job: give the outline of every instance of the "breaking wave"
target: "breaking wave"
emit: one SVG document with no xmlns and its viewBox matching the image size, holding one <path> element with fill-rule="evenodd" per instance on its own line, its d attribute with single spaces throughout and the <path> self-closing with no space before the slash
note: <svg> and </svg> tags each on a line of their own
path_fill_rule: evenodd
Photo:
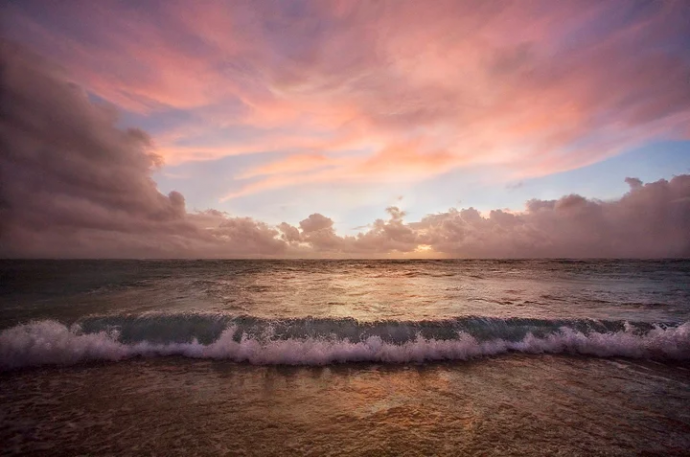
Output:
<svg viewBox="0 0 690 457">
<path fill-rule="evenodd" d="M 188 314 L 162 315 L 114 316 L 87 319 L 70 325 L 52 320 L 38 321 L 20 325 L 0 331 L 0 370 L 42 365 L 68 365 L 91 361 L 116 361 L 134 357 L 173 356 L 219 359 L 256 364 L 319 365 L 350 362 L 415 363 L 434 361 L 465 360 L 511 352 L 591 355 L 598 357 L 623 357 L 665 360 L 690 360 L 690 322 L 679 324 L 656 324 L 615 321 L 580 320 L 512 319 L 468 317 L 439 321 L 394 321 L 362 322 L 352 319 L 291 319 L 269 320 L 249 316 L 235 317 L 220 315 Z"/>
</svg>

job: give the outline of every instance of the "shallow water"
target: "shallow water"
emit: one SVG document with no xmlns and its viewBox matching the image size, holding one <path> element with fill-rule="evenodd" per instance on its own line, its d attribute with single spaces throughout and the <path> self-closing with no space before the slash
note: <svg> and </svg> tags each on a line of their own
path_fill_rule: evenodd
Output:
<svg viewBox="0 0 690 457">
<path fill-rule="evenodd" d="M 617 359 L 516 355 L 463 363 L 396 365 L 349 364 L 320 367 L 257 366 L 225 362 L 182 359 L 142 359 L 112 364 L 30 370 L 1 375 L 2 426 L 0 436 L 6 451 L 25 454 L 112 455 L 446 455 L 629 455 L 637 454 L 686 455 L 690 449 L 690 376 L 687 367 Z"/>
<path fill-rule="evenodd" d="M 254 455 L 690 455 L 690 261 L 0 261 L 0 440 L 5 454 Z"/>
</svg>

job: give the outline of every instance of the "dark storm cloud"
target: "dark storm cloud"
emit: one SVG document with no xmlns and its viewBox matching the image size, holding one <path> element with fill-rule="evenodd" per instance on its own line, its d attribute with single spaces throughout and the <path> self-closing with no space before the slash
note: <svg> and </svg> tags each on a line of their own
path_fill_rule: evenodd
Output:
<svg viewBox="0 0 690 457">
<path fill-rule="evenodd" d="M 151 171 L 160 164 L 160 158 L 153 153 L 152 142 L 146 133 L 136 129 L 123 130 L 116 127 L 117 113 L 109 107 L 92 103 L 85 92 L 70 82 L 60 70 L 13 43 L 4 42 L 0 45 L 2 98 L 0 117 L 0 132 L 2 155 L 0 159 L 2 232 L 0 254 L 7 256 L 161 256 L 268 253 L 277 254 L 285 247 L 272 238 L 277 232 L 249 219 L 233 219 L 216 212 L 190 214 L 185 211 L 185 199 L 179 192 L 162 195 L 151 178 Z"/>
</svg>

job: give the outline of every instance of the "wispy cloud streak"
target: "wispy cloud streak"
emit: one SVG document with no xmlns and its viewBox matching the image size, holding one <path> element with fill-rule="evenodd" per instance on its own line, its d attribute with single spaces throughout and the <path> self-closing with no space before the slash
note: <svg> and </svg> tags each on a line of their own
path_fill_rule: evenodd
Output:
<svg viewBox="0 0 690 457">
<path fill-rule="evenodd" d="M 277 151 L 285 156 L 238 176 L 240 189 L 219 197 L 234 198 L 270 189 L 324 182 L 412 182 L 471 165 L 497 165 L 511 171 L 505 178 L 513 181 L 586 166 L 654 139 L 688 138 L 690 103 L 687 22 L 690 10 L 686 2 L 581 2 L 507 2 L 437 1 L 422 6 L 417 2 L 286 2 L 236 1 L 122 3 L 118 2 L 8 3 L 3 8 L 8 34 L 52 54 L 85 89 L 120 107 L 152 118 L 175 109 L 189 114 L 189 122 L 152 138 L 158 154 L 171 163 Z"/>
</svg>

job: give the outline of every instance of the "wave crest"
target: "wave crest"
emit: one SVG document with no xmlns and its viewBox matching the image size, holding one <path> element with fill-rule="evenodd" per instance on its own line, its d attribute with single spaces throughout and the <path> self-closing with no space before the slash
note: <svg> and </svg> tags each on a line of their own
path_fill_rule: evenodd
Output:
<svg viewBox="0 0 690 457">
<path fill-rule="evenodd" d="M 41 365 L 68 365 L 96 360 L 117 361 L 133 357 L 178 356 L 227 360 L 255 364 L 317 365 L 352 362 L 400 363 L 459 360 L 465 360 L 510 352 L 564 354 L 577 354 L 604 357 L 616 356 L 666 360 L 690 360 L 690 322 L 675 326 L 619 324 L 604 323 L 597 329 L 588 331 L 576 326 L 561 325 L 548 332 L 527 332 L 520 338 L 503 334 L 487 335 L 488 329 L 482 335 L 453 326 L 453 336 L 445 333 L 443 338 L 425 337 L 423 331 L 418 331 L 414 337 L 397 342 L 380 334 L 360 330 L 359 339 L 338 336 L 333 333 L 327 336 L 276 334 L 274 327 L 260 336 L 252 334 L 235 321 L 230 321 L 213 341 L 204 343 L 195 338 L 187 342 L 157 342 L 144 339 L 126 341 L 122 336 L 122 327 L 112 326 L 104 330 L 84 331 L 90 325 L 78 324 L 68 326 L 60 322 L 48 320 L 19 325 L 0 332 L 0 369 L 5 370 Z M 622 327 L 618 330 L 605 331 L 610 326 Z M 493 325 L 497 319 L 489 320 Z"/>
</svg>

